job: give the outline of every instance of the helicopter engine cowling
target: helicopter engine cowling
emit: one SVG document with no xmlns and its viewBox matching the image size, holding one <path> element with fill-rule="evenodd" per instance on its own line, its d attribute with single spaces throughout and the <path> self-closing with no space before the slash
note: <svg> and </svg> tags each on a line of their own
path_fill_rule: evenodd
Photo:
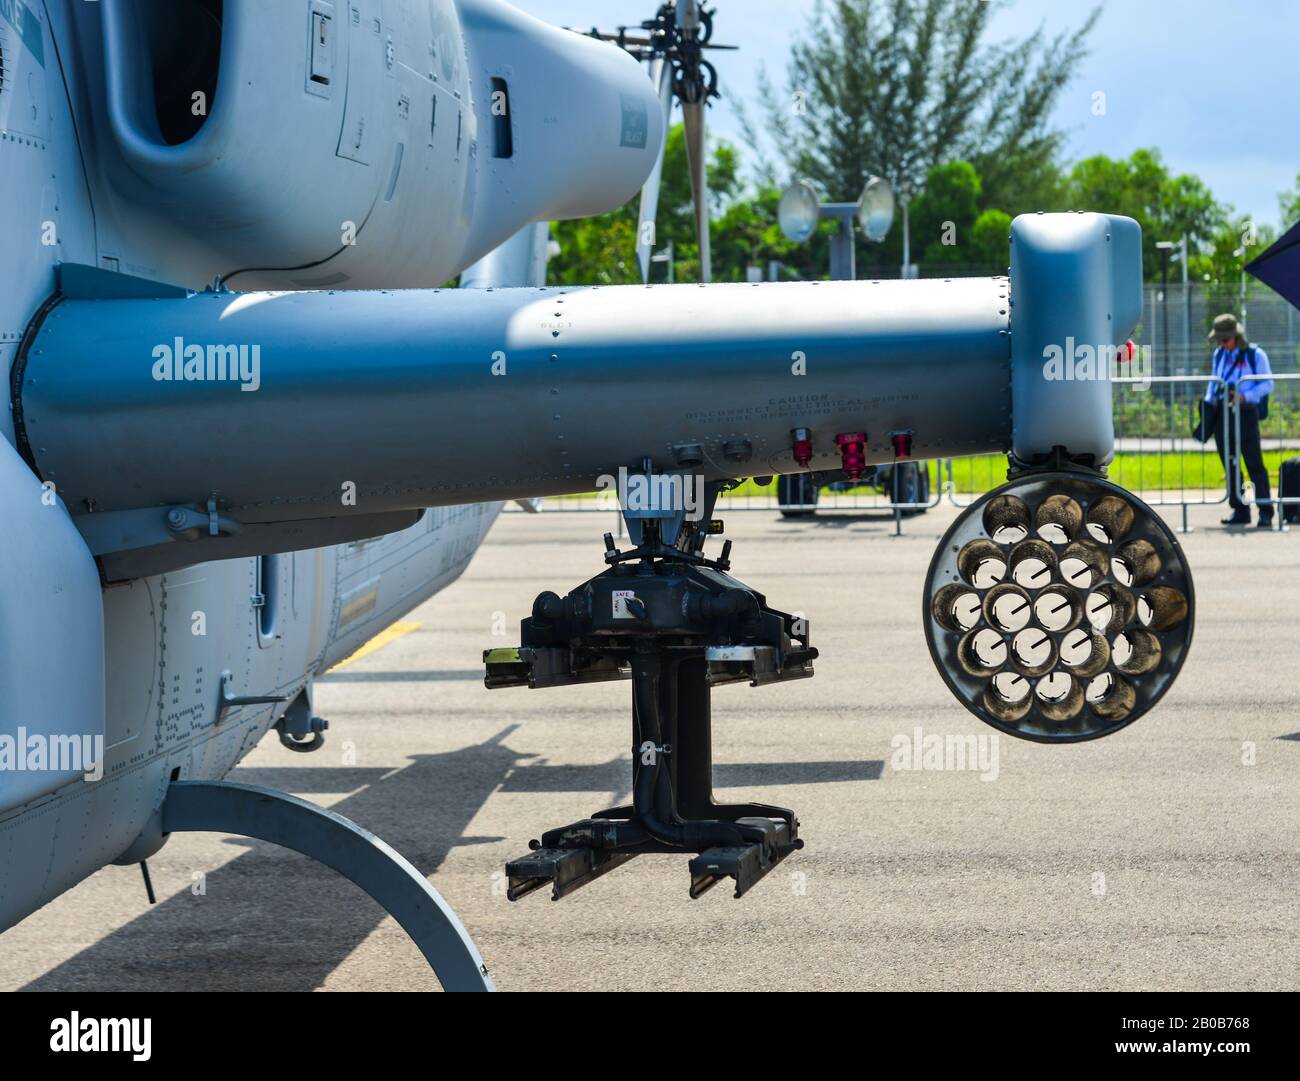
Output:
<svg viewBox="0 0 1300 1081">
<path fill-rule="evenodd" d="M 587 216 L 614 210 L 637 193 L 653 166 L 665 132 L 655 90 L 634 58 L 608 43 L 545 24 L 498 0 L 312 0 L 271 4 L 256 0 L 108 0 L 79 6 L 88 68 L 102 67 L 104 93 L 89 96 L 107 138 L 103 165 L 124 229 L 122 263 L 161 279 L 198 288 L 218 276 L 237 289 L 437 287 L 531 222 Z"/>
</svg>

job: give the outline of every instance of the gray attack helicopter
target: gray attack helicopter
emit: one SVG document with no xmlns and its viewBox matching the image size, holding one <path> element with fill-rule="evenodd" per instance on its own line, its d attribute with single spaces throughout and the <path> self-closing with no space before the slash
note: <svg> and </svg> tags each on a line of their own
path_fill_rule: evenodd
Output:
<svg viewBox="0 0 1300 1081">
<path fill-rule="evenodd" d="M 1104 477 L 1113 449 L 1110 375 L 1141 312 L 1141 235 L 1133 220 L 1093 213 L 1023 216 L 1011 226 L 1009 278 L 886 282 L 709 284 L 704 110 L 714 93 L 711 14 L 693 0 L 670 1 L 636 31 L 594 36 L 547 25 L 497 0 L 0 0 L 0 359 L 6 372 L 0 444 L 0 925 L 9 927 L 106 864 L 143 864 L 176 831 L 209 830 L 258 837 L 317 858 L 362 886 L 413 936 L 447 989 L 491 989 L 481 957 L 454 913 L 409 862 L 357 824 L 289 795 L 223 780 L 270 729 L 297 751 L 320 747 L 326 725 L 312 710 L 312 680 L 461 574 L 505 501 L 593 491 L 601 477 L 619 476 L 631 548 L 606 537 L 603 571 L 575 589 L 538 596 L 518 646 L 485 654 L 488 688 L 630 680 L 633 700 L 633 802 L 547 832 L 507 868 L 512 900 L 547 886 L 558 899 L 645 851 L 687 855 L 692 897 L 728 880 L 739 897 L 802 845 L 793 811 L 761 804 L 719 805 L 712 796 L 708 699 L 714 686 L 808 678 L 816 657 L 807 620 L 778 610 L 730 573 L 730 541 L 708 554 L 717 496 L 745 478 L 842 469 L 849 478 L 904 460 L 1006 451 L 1009 482 L 962 514 L 935 553 L 920 613 L 941 678 L 973 713 L 1009 734 L 1054 743 L 1117 732 L 1152 707 L 1179 672 L 1190 642 L 1195 596 L 1179 545 L 1154 513 Z M 665 128 L 675 102 L 686 118 L 705 283 L 603 288 L 546 288 L 547 222 L 610 212 L 643 190 L 640 260 L 648 273 Z M 702 503 L 675 498 L 698 484 Z"/>
</svg>

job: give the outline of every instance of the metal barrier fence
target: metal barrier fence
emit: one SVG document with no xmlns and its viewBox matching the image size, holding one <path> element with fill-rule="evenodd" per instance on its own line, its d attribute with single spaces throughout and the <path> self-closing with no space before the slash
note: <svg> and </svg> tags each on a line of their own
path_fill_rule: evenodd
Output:
<svg viewBox="0 0 1300 1081">
<path fill-rule="evenodd" d="M 1181 506 L 1183 514 L 1182 530 L 1188 529 L 1187 512 L 1190 506 L 1222 504 L 1228 500 L 1225 474 L 1213 442 L 1202 444 L 1191 437 L 1197 418 L 1197 405 L 1209 385 L 1219 381 L 1211 376 L 1114 377 L 1113 411 L 1117 453 L 1108 470 L 1109 479 L 1132 492 L 1151 506 Z M 987 491 L 1006 480 L 1006 460 L 1004 455 L 994 454 L 948 461 L 950 502 L 959 507 L 969 506 Z M 1226 411 L 1219 422 L 1226 426 L 1229 421 Z"/>
<path fill-rule="evenodd" d="M 1300 315 L 1288 301 L 1259 282 L 1247 280 L 1216 283 L 1170 282 L 1166 290 L 1157 281 L 1146 285 L 1142 320 L 1132 337 L 1139 346 L 1153 346 L 1154 373 L 1162 375 L 1193 375 L 1206 369 L 1214 343 L 1207 338 L 1214 317 L 1228 311 L 1243 320 L 1250 342 L 1265 347 L 1275 371 L 1295 371 L 1300 365 Z"/>
<path fill-rule="evenodd" d="M 901 533 L 903 518 L 937 508 L 949 494 L 950 469 L 945 480 L 945 460 L 899 463 L 924 473 L 924 480 L 905 483 L 905 469 L 892 468 L 887 480 L 880 486 L 870 483 L 855 485 L 842 482 L 820 488 L 811 503 L 808 496 L 795 500 L 781 498 L 777 479 L 761 486 L 752 480 L 745 481 L 732 491 L 722 493 L 717 502 L 716 513 L 759 512 L 801 515 L 817 512 L 886 512 L 892 515 L 896 533 Z M 544 512 L 573 513 L 619 513 L 617 494 L 613 489 L 587 495 L 547 498 L 536 509 Z M 510 503 L 505 509 L 508 514 L 526 509 Z"/>
<path fill-rule="evenodd" d="M 1128 489 L 1152 507 L 1180 507 L 1182 514 L 1181 531 L 1189 530 L 1188 508 L 1222 504 L 1228 501 L 1227 479 L 1213 439 L 1201 443 L 1191 433 L 1199 418 L 1199 405 L 1211 386 L 1222 387 L 1221 379 L 1205 375 L 1148 376 L 1115 378 L 1114 411 L 1117 453 L 1107 473 L 1113 482 Z M 1226 433 L 1229 420 L 1226 410 L 1219 417 L 1220 434 Z"/>
<path fill-rule="evenodd" d="M 1244 497 L 1240 455 L 1230 454 L 1225 466 L 1214 438 L 1202 443 L 1193 437 L 1199 406 L 1209 387 L 1224 384 L 1208 374 L 1113 378 L 1116 454 L 1108 470 L 1109 480 L 1129 490 L 1151 506 L 1182 508 L 1182 531 L 1188 531 L 1188 508 L 1226 504 L 1233 485 L 1246 502 L 1283 507 L 1300 505 L 1300 492 L 1280 495 L 1281 466 L 1291 451 L 1300 459 L 1300 373 L 1257 377 L 1275 380 L 1268 419 L 1261 424 L 1262 449 L 1270 475 L 1270 498 Z M 877 512 L 890 514 L 898 534 L 906 517 L 938 507 L 946 499 L 953 507 L 964 508 L 1006 481 L 1007 460 L 1004 454 L 992 454 L 905 464 L 924 470 L 925 482 L 921 498 L 902 499 L 898 488 L 906 473 L 896 468 L 882 487 L 832 485 L 817 492 L 816 512 Z M 814 508 L 805 495 L 794 501 L 781 499 L 776 481 L 764 486 L 748 481 L 718 499 L 717 513 L 753 512 L 807 514 Z M 547 512 L 618 513 L 617 495 L 613 491 L 587 496 L 546 499 L 541 508 Z M 1240 445 L 1241 413 L 1238 403 L 1231 403 L 1219 416 L 1219 441 L 1226 446 Z M 1283 512 L 1275 515 L 1275 528 L 1286 529 Z"/>
<path fill-rule="evenodd" d="M 1152 374 L 1195 376 L 1206 369 L 1214 343 L 1207 337 L 1216 316 L 1229 311 L 1241 319 L 1251 343 L 1265 347 L 1275 372 L 1300 370 L 1300 314 L 1294 306 L 1264 284 L 1239 273 L 1219 282 L 1177 281 L 1180 269 L 1175 265 L 1169 268 L 1176 278 L 1165 285 L 1156 280 L 1145 283 L 1142 316 L 1131 337 L 1139 347 L 1151 347 Z M 1007 266 L 921 263 L 919 273 L 922 278 L 955 278 L 1005 275 Z M 898 264 L 878 265 L 870 261 L 871 252 L 858 251 L 858 279 L 896 279 L 902 275 Z M 1257 247 L 1243 261 L 1248 262 L 1260 252 Z"/>
</svg>

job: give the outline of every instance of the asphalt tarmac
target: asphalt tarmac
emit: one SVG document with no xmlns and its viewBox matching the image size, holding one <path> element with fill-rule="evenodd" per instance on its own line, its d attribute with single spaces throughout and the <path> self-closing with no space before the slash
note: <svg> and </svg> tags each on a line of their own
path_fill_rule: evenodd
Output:
<svg viewBox="0 0 1300 1081">
<path fill-rule="evenodd" d="M 325 748 L 311 756 L 290 753 L 269 736 L 230 779 L 281 788 L 334 808 L 382 836 L 427 874 L 470 930 L 501 990 L 983 990 L 1300 989 L 1300 533 L 1229 532 L 1217 526 L 1219 508 L 1194 511 L 1184 543 L 1197 582 L 1198 620 L 1191 656 L 1178 682 L 1156 710 L 1115 736 L 1083 745 L 1049 747 L 1001 736 L 974 769 L 900 770 L 897 747 L 922 735 L 996 735 L 954 701 L 931 664 L 920 622 L 922 579 L 938 538 L 957 512 L 947 506 L 906 523 L 900 538 L 887 515 L 831 514 L 789 523 L 768 512 L 731 515 L 734 573 L 783 609 L 807 614 L 821 655 L 815 679 L 769 688 L 725 687 L 714 691 L 716 783 L 723 797 L 785 804 L 798 812 L 806 845 L 739 901 L 723 886 L 692 902 L 685 857 L 642 856 L 555 904 L 544 891 L 508 903 L 501 869 L 543 831 L 624 800 L 630 774 L 629 686 L 623 682 L 571 689 L 485 691 L 480 660 L 483 648 L 511 644 L 538 591 L 565 591 L 602 570 L 600 534 L 615 525 L 612 514 L 504 515 L 462 580 L 411 614 L 383 646 L 345 665 L 318 683 L 316 710 L 332 722 Z M 0 988 L 130 990 L 434 990 L 439 986 L 411 941 L 362 891 L 306 859 L 262 843 L 207 834 L 177 836 L 149 862 L 159 904 L 148 906 L 138 867 L 107 867 L 0 938 Z"/>
</svg>

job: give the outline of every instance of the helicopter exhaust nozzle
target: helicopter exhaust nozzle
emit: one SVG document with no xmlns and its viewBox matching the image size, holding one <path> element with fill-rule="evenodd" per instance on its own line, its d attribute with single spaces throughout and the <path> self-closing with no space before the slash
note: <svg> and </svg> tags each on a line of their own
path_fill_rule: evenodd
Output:
<svg viewBox="0 0 1300 1081">
<path fill-rule="evenodd" d="M 86 87 L 94 129 L 101 133 L 104 175 L 128 217 L 121 229 L 143 219 L 151 236 L 165 228 L 175 275 L 187 284 L 211 281 L 215 274 L 242 290 L 438 286 L 533 222 L 590 216 L 615 211 L 640 190 L 660 155 L 666 126 L 659 94 L 636 59 L 614 45 L 549 25 L 500 0 L 448 0 L 436 3 L 227 0 L 105 0 L 69 6 L 87 45 L 103 54 L 102 84 Z M 266 123 L 268 107 L 282 122 Z"/>
</svg>

